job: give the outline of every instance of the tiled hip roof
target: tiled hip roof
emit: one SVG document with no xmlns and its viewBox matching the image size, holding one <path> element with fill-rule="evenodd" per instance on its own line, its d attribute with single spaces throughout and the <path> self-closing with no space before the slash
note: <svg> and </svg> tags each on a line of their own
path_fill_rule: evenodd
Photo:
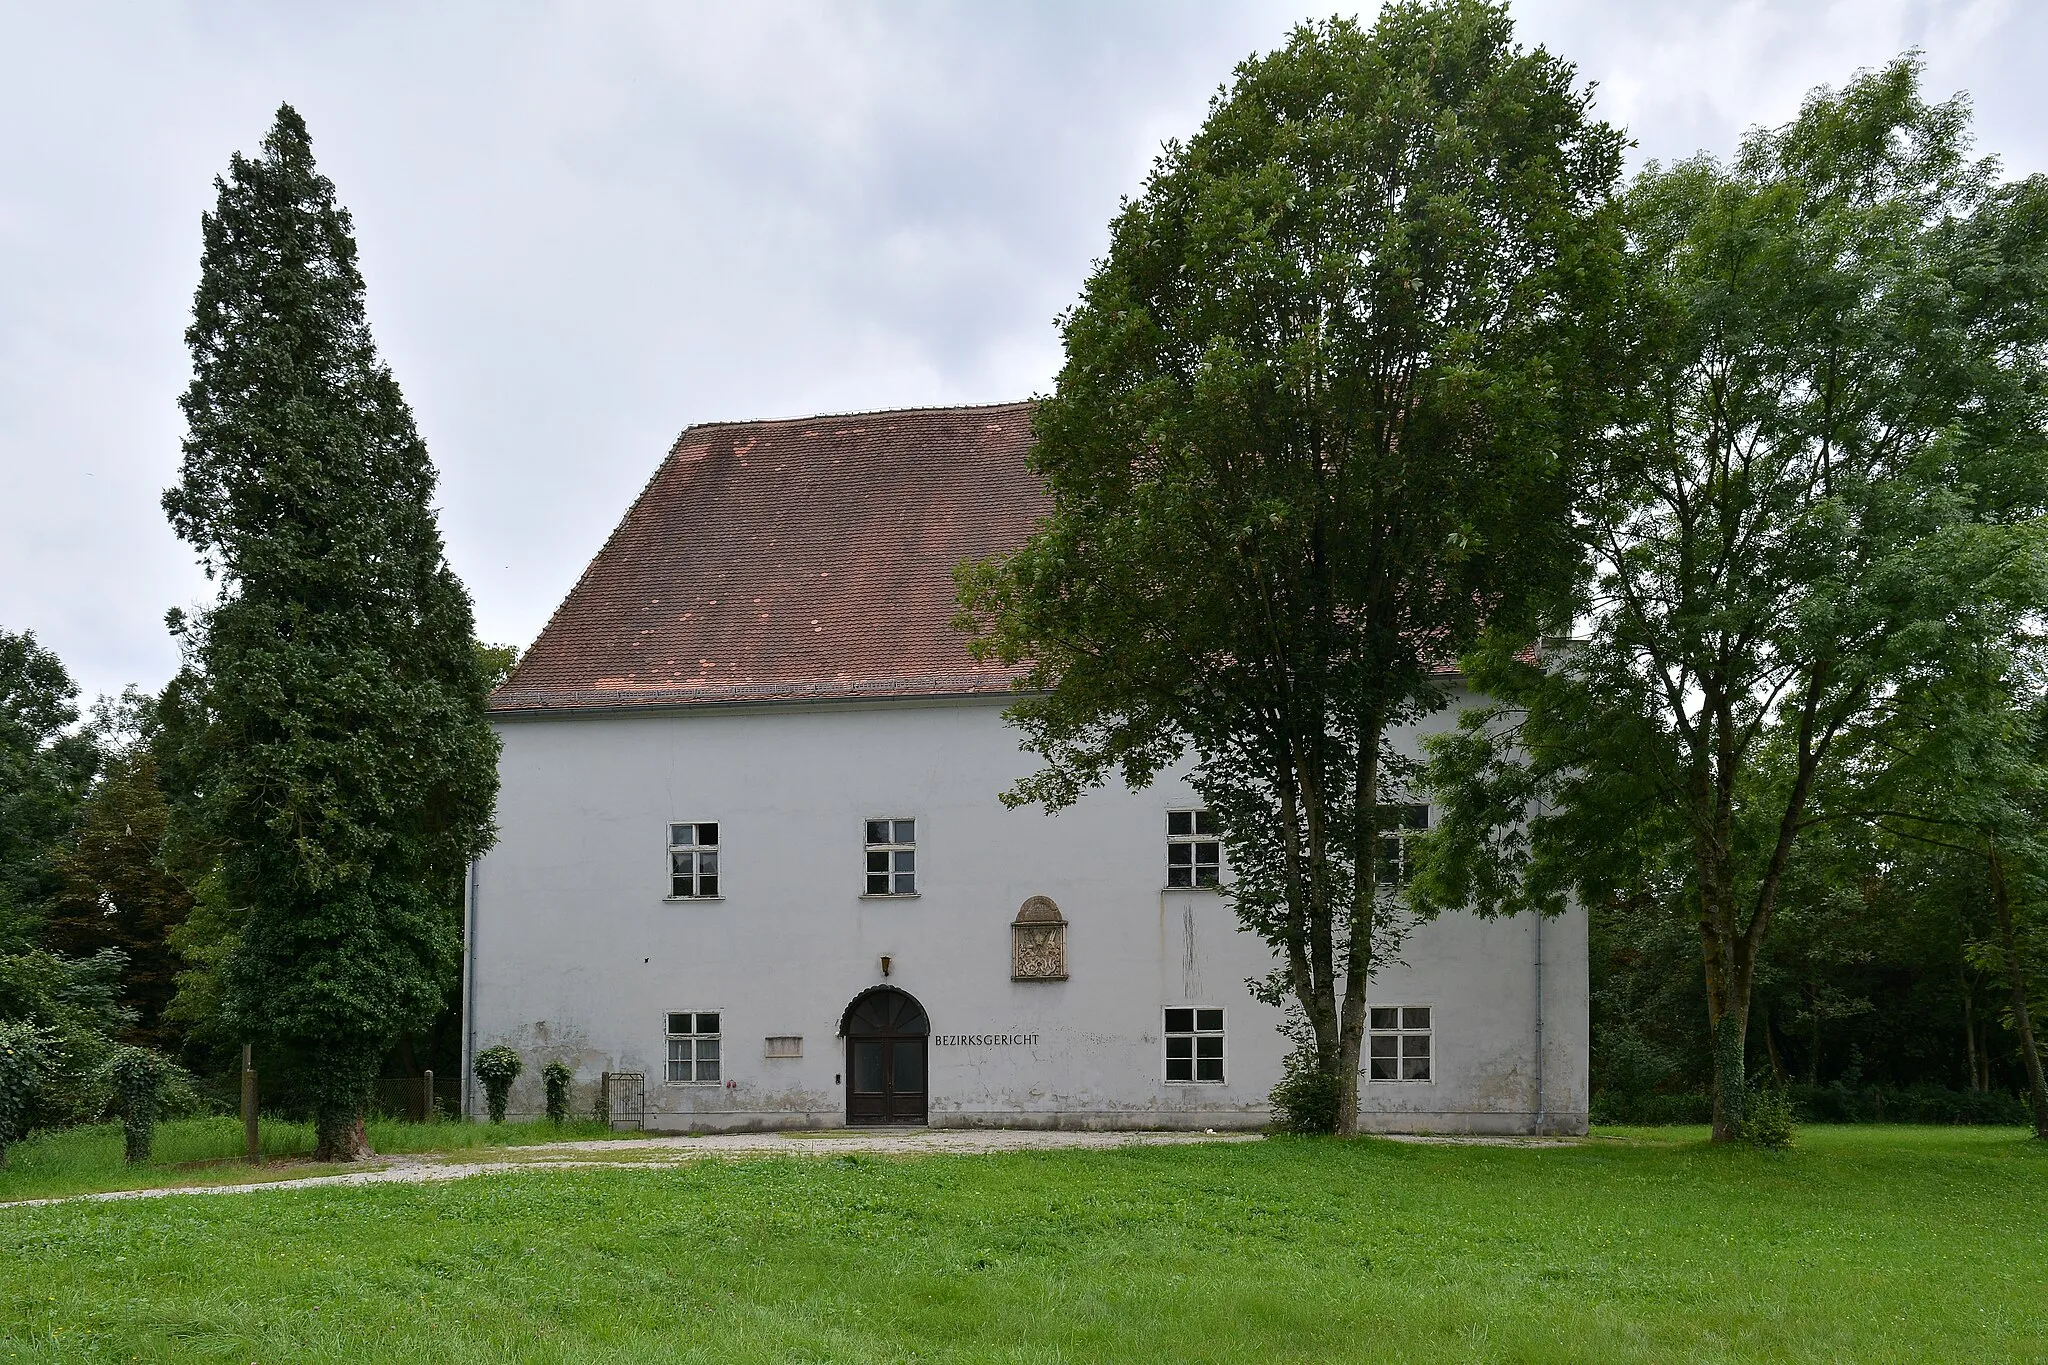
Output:
<svg viewBox="0 0 2048 1365">
<path fill-rule="evenodd" d="M 1031 404 L 1017 404 L 697 426 L 684 434 L 490 705 L 497 713 L 811 698 L 910 697 L 1006 692 L 1017 670 L 975 663 L 952 621 L 955 610 L 954 565 L 1020 546 L 1051 505 L 1026 459 L 1031 443 Z"/>
</svg>

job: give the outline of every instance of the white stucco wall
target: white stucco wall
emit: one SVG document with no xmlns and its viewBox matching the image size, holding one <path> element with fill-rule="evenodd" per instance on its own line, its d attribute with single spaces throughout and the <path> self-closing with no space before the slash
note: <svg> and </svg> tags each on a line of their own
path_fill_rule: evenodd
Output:
<svg viewBox="0 0 2048 1365">
<path fill-rule="evenodd" d="M 858 992 L 887 978 L 925 1006 L 934 1035 L 1036 1035 L 1034 1044 L 930 1048 L 932 1123 L 1224 1127 L 1262 1124 L 1285 1049 L 1277 1010 L 1254 1001 L 1245 982 L 1271 969 L 1268 947 L 1240 930 L 1217 892 L 1164 889 L 1165 811 L 1199 804 L 1183 779 L 1093 793 L 1061 815 L 1002 807 L 997 794 L 1033 766 L 994 701 L 780 705 L 501 721 L 500 841 L 477 867 L 472 902 L 466 1037 L 473 1048 L 507 1041 L 525 1058 L 513 1112 L 539 1112 L 541 1066 L 558 1057 L 578 1072 L 580 1108 L 601 1070 L 645 1072 L 650 1128 L 825 1127 L 846 1121 L 841 1012 Z M 1370 993 L 1376 1002 L 1434 1007 L 1436 1080 L 1362 1086 L 1364 1122 L 1379 1129 L 1528 1131 L 1537 1114 L 1535 925 L 1455 916 L 1418 928 Z M 1585 922 L 1576 912 L 1543 925 L 1546 1128 L 1582 1130 L 1587 1106 Z M 1185 1003 L 1226 1009 L 1226 1083 L 1187 1085 L 1163 1081 L 1162 1008 Z M 919 897 L 863 900 L 862 822 L 883 816 L 917 819 Z M 1067 982 L 1012 982 L 1010 920 L 1030 895 L 1051 896 L 1067 918 Z M 667 901 L 666 827 L 672 820 L 720 823 L 721 901 Z M 665 1085 L 667 1011 L 720 1011 L 726 1085 Z M 801 1058 L 767 1059 L 766 1037 L 801 1035 Z"/>
</svg>

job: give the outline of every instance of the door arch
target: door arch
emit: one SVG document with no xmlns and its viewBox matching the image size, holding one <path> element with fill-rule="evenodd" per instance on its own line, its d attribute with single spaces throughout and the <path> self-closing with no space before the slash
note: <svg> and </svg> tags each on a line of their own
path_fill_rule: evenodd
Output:
<svg viewBox="0 0 2048 1365">
<path fill-rule="evenodd" d="M 928 1058 L 929 1022 L 923 1007 L 909 994 L 893 987 L 877 986 L 857 995 L 842 1015 L 841 1030 L 846 1045 L 847 1119 L 848 1125 L 923 1124 L 928 1121 Z"/>
</svg>

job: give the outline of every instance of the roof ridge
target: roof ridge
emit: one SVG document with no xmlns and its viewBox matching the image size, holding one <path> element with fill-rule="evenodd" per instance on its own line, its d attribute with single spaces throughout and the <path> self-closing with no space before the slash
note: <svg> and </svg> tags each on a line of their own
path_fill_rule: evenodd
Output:
<svg viewBox="0 0 2048 1365">
<path fill-rule="evenodd" d="M 919 414 L 967 412 L 1033 406 L 1040 400 L 1034 397 L 977 403 L 943 404 L 899 408 L 867 409 L 748 419 L 719 419 L 688 424 L 676 438 L 676 445 L 689 433 L 713 428 L 775 426 L 868 417 L 902 416 Z"/>
</svg>

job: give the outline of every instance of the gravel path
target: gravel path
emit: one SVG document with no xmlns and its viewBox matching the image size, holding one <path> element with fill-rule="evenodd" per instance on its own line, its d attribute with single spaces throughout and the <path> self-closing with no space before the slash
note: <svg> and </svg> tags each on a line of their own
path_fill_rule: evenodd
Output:
<svg viewBox="0 0 2048 1365">
<path fill-rule="evenodd" d="M 233 1194 L 295 1188 L 451 1181 L 497 1172 L 572 1169 L 659 1169 L 709 1157 L 771 1155 L 831 1156 L 852 1152 L 887 1154 L 982 1154 L 1028 1150 L 1093 1149 L 1202 1143 L 1241 1143 L 1261 1140 L 1258 1133 L 1199 1131 L 1100 1132 L 990 1129 L 833 1130 L 781 1133 L 738 1133 L 561 1142 L 499 1149 L 507 1155 L 479 1161 L 426 1154 L 395 1157 L 360 1170 L 326 1175 L 212 1185 L 181 1185 L 0 1202 L 0 1208 L 28 1207 L 83 1201 L 110 1201 L 194 1194 Z M 636 1159 L 616 1162 L 586 1156 L 581 1153 L 635 1153 Z"/>
</svg>

